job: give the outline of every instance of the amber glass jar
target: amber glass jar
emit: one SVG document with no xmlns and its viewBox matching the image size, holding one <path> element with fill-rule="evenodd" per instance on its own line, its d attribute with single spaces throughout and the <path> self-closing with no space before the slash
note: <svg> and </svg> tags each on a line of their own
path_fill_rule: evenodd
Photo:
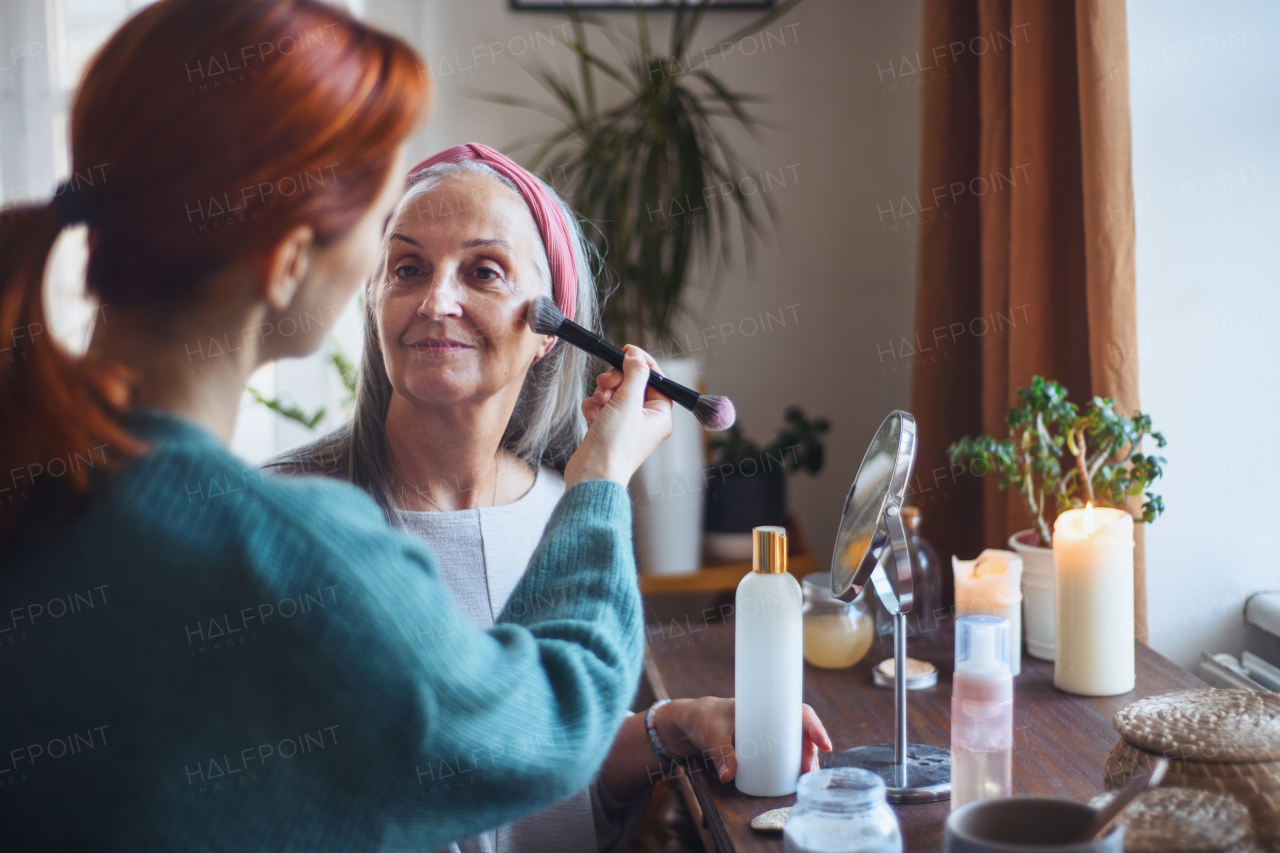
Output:
<svg viewBox="0 0 1280 853">
<path fill-rule="evenodd" d="M 844 602 L 831 595 L 831 577 L 829 572 L 807 574 L 803 580 L 804 606 L 802 611 L 804 654 L 805 660 L 815 666 L 826 668 L 842 668 L 851 666 L 863 658 L 869 649 L 874 635 L 873 620 L 861 597 L 852 602 Z"/>
</svg>

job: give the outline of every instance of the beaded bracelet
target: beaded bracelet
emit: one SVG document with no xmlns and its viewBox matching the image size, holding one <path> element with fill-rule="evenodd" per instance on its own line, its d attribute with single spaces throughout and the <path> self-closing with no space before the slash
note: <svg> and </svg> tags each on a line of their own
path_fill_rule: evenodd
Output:
<svg viewBox="0 0 1280 853">
<path fill-rule="evenodd" d="M 659 700 L 652 704 L 646 712 L 644 720 L 650 747 L 654 754 L 661 759 L 668 760 L 673 758 L 663 744 L 655 724 L 656 710 L 671 700 Z"/>
</svg>

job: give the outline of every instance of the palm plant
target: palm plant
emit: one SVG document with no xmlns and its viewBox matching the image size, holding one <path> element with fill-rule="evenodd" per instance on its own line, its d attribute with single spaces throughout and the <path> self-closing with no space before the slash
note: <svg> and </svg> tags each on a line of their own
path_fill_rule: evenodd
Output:
<svg viewBox="0 0 1280 853">
<path fill-rule="evenodd" d="M 564 126 L 549 137 L 526 144 L 536 146 L 529 167 L 552 177 L 577 212 L 597 225 L 590 238 L 619 279 L 616 292 L 602 294 L 604 328 L 617 339 L 658 341 L 669 335 L 681 309 L 681 297 L 696 248 L 709 263 L 713 283 L 731 258 L 731 225 L 737 222 L 747 254 L 773 208 L 761 193 L 743 195 L 738 182 L 747 171 L 719 125 L 723 120 L 754 133 L 764 124 L 748 112 L 748 105 L 761 100 L 729 89 L 690 54 L 706 5 L 684 2 L 675 8 L 667 52 L 656 52 L 645 11 L 637 3 L 634 35 L 569 8 L 573 35 L 560 40 L 576 61 L 577 80 L 565 80 L 557 71 L 534 63 L 525 68 L 552 98 L 550 107 L 528 99 L 496 94 L 480 95 L 484 100 L 538 110 L 556 118 Z M 801 0 L 787 0 L 724 41 L 735 42 L 791 11 Z M 605 107 L 598 96 L 598 74 L 624 87 L 622 100 Z M 611 43 L 620 61 L 610 59 L 588 46 L 587 27 L 597 30 Z"/>
</svg>

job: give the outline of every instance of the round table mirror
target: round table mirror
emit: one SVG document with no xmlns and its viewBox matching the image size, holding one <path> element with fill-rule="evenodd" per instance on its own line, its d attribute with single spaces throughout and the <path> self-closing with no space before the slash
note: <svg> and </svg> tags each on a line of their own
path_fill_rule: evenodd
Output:
<svg viewBox="0 0 1280 853">
<path fill-rule="evenodd" d="M 873 578 L 876 566 L 890 562 L 894 541 L 902 541 L 900 557 L 906 558 L 905 533 L 900 516 L 915 455 L 915 420 L 909 413 L 897 409 L 885 419 L 875 434 L 848 494 L 837 536 L 831 571 L 833 595 L 845 601 L 854 599 Z M 912 605 L 912 585 L 908 557 L 905 575 L 896 559 L 886 566 L 885 576 L 892 584 L 892 590 L 876 583 L 876 591 L 889 613 L 910 612 Z M 902 531 L 902 536 L 890 536 L 891 526 Z"/>
<path fill-rule="evenodd" d="M 907 742 L 907 694 L 905 683 L 907 634 L 906 615 L 912 608 L 913 595 L 911 561 L 901 512 L 916 452 L 916 428 L 913 416 L 903 411 L 893 411 L 882 423 L 871 443 L 848 494 L 838 533 L 831 571 L 832 594 L 846 601 L 854 599 L 870 581 L 881 603 L 894 618 L 894 743 L 858 746 L 835 753 L 822 763 L 825 767 L 854 766 L 875 772 L 885 781 L 887 800 L 897 803 L 929 802 L 949 798 L 951 789 L 949 749 Z"/>
</svg>

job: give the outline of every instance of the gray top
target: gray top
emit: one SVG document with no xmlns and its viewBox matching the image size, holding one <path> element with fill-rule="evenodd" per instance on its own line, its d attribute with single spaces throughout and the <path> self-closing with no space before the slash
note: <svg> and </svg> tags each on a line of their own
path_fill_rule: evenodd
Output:
<svg viewBox="0 0 1280 853">
<path fill-rule="evenodd" d="M 490 628 L 524 574 L 554 509 L 566 490 L 563 478 L 552 469 L 541 468 L 530 491 L 512 504 L 448 512 L 395 510 L 393 521 L 397 526 L 423 539 L 438 557 L 439 577 L 452 594 L 457 610 L 476 628 Z M 648 805 L 648 794 L 620 805 L 605 791 L 598 774 L 590 785 L 567 799 L 520 820 L 455 843 L 446 848 L 452 853 L 583 853 L 625 849 Z"/>
</svg>

